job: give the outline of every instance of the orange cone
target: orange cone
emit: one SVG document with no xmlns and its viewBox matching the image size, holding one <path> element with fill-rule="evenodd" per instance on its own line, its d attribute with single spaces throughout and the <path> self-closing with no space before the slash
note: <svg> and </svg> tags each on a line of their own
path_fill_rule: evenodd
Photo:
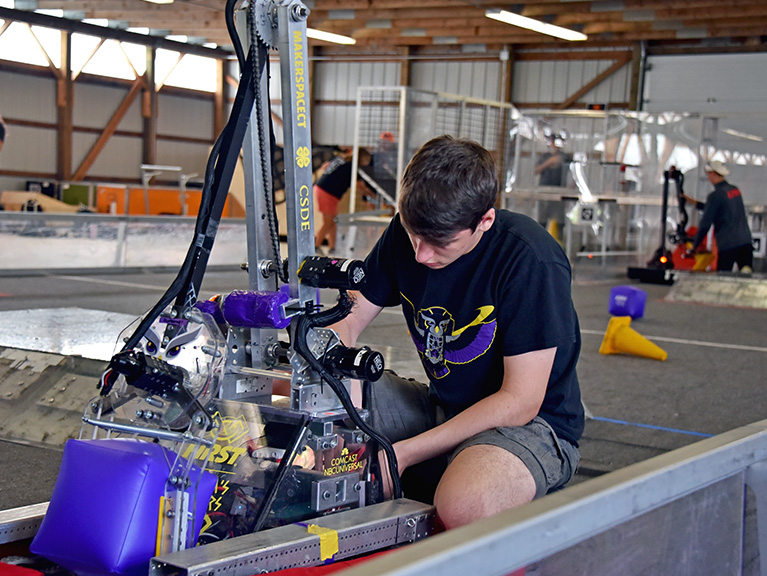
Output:
<svg viewBox="0 0 767 576">
<path fill-rule="evenodd" d="M 610 319 L 606 332 L 599 350 L 599 354 L 616 354 L 625 353 L 658 360 L 665 361 L 668 353 L 641 335 L 630 327 L 631 316 L 618 316 Z"/>
</svg>

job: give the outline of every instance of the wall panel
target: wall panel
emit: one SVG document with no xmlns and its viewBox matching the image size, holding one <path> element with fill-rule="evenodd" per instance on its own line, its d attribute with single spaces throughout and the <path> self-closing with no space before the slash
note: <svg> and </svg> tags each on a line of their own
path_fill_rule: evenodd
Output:
<svg viewBox="0 0 767 576">
<path fill-rule="evenodd" d="M 164 165 L 178 166 L 182 168 L 182 173 L 189 175 L 195 173 L 202 179 L 205 173 L 205 167 L 212 145 L 172 141 L 159 139 L 157 145 L 157 164 Z"/>
<path fill-rule="evenodd" d="M 214 103 L 212 99 L 192 98 L 187 98 L 175 95 L 165 94 L 161 91 L 158 97 L 158 112 L 157 129 L 159 134 L 177 136 L 197 138 L 213 138 Z"/>
<path fill-rule="evenodd" d="M 39 122 L 56 123 L 56 83 L 54 79 L 50 78 L 0 71 L 0 113 L 5 117 L 33 120 Z"/>
<path fill-rule="evenodd" d="M 671 111 L 681 111 L 705 113 L 733 113 L 750 112 L 763 114 L 767 108 L 767 53 L 747 54 L 722 54 L 679 56 L 652 56 L 648 58 L 649 69 L 645 77 L 643 109 L 654 112 Z"/>
<path fill-rule="evenodd" d="M 52 174 L 56 172 L 56 132 L 51 129 L 14 125 L 8 127 L 6 139 L 0 154 L 0 170 L 26 171 Z"/>
<path fill-rule="evenodd" d="M 86 177 L 90 179 L 97 179 L 109 181 L 114 179 L 123 178 L 140 179 L 139 165 L 141 164 L 141 139 L 137 137 L 129 137 L 113 135 L 88 171 Z M 98 134 L 75 132 L 73 136 L 73 172 L 78 168 L 98 138 Z"/>
<path fill-rule="evenodd" d="M 130 86 L 118 87 L 95 84 L 90 82 L 75 82 L 73 100 L 73 123 L 75 127 L 85 127 L 101 129 L 107 124 L 129 91 Z M 140 132 L 142 128 L 140 100 L 140 96 L 137 96 L 118 127 L 118 130 Z"/>
<path fill-rule="evenodd" d="M 399 84 L 400 62 L 332 62 L 318 61 L 314 68 L 315 74 L 312 79 L 315 102 L 312 119 L 312 130 L 315 143 L 321 145 L 353 145 L 357 89 L 361 86 L 395 86 Z"/>
<path fill-rule="evenodd" d="M 351 145 L 353 141 L 355 107 L 348 105 L 317 105 L 315 114 L 312 118 L 312 128 L 315 143 L 321 145 Z"/>
<path fill-rule="evenodd" d="M 514 70 L 512 102 L 517 105 L 546 107 L 565 101 L 595 78 L 614 64 L 615 60 L 520 60 L 515 63 Z M 630 64 L 626 64 L 580 98 L 574 109 L 588 103 L 626 103 L 630 101 Z"/>
<path fill-rule="evenodd" d="M 417 61 L 412 63 L 411 86 L 423 90 L 447 93 L 487 100 L 498 100 L 500 96 L 500 82 L 502 74 L 502 63 L 498 61 Z"/>
</svg>

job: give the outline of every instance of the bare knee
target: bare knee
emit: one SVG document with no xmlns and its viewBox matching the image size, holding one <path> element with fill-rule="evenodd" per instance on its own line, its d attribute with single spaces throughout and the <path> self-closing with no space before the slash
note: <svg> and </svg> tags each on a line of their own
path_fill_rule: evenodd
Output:
<svg viewBox="0 0 767 576">
<path fill-rule="evenodd" d="M 465 449 L 455 457 L 441 479 L 435 495 L 434 503 L 438 514 L 445 527 L 449 529 L 471 523 L 532 501 L 536 492 L 535 482 L 530 472 L 518 457 L 498 447 L 486 445 L 478 445 Z"/>
</svg>

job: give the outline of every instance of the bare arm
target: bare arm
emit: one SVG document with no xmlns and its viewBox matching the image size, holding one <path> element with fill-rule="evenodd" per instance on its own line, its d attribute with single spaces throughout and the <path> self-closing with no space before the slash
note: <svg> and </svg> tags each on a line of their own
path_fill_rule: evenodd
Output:
<svg viewBox="0 0 767 576">
<path fill-rule="evenodd" d="M 496 427 L 525 425 L 537 415 L 544 398 L 556 351 L 556 347 L 504 358 L 504 379 L 500 390 L 475 404 L 443 424 L 412 438 L 396 443 L 394 447 L 398 457 L 400 472 L 412 465 L 452 450 L 465 440 L 478 433 Z"/>
<path fill-rule="evenodd" d="M 342 320 L 329 327 L 337 332 L 343 343 L 347 346 L 352 347 L 356 346 L 357 340 L 362 331 L 375 319 L 383 308 L 375 305 L 368 300 L 359 292 L 350 292 L 349 295 L 355 303 L 350 314 Z"/>
<path fill-rule="evenodd" d="M 545 160 L 536 165 L 534 169 L 534 174 L 537 175 L 547 168 L 553 167 L 562 163 L 562 156 L 557 153 L 551 155 Z"/>
</svg>

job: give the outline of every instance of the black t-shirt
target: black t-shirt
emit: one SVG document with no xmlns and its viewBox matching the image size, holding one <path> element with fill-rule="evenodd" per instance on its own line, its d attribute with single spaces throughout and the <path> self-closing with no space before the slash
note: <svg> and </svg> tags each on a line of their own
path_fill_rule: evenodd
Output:
<svg viewBox="0 0 767 576">
<path fill-rule="evenodd" d="M 431 269 L 416 262 L 409 238 L 396 215 L 366 260 L 368 275 L 362 294 L 377 306 L 401 306 L 411 334 L 430 382 L 430 392 L 451 416 L 499 390 L 502 383 L 504 357 L 555 347 L 557 352 L 540 414 L 559 435 L 576 444 L 583 431 L 584 416 L 576 370 L 581 345 L 579 324 L 571 299 L 571 269 L 563 250 L 543 227 L 524 215 L 498 210 L 492 228 L 485 232 L 475 248 L 443 269 Z"/>
<path fill-rule="evenodd" d="M 316 183 L 318 187 L 324 190 L 333 196 L 340 199 L 349 188 L 351 184 L 352 163 L 339 158 L 335 158 L 330 163 Z"/>
</svg>

